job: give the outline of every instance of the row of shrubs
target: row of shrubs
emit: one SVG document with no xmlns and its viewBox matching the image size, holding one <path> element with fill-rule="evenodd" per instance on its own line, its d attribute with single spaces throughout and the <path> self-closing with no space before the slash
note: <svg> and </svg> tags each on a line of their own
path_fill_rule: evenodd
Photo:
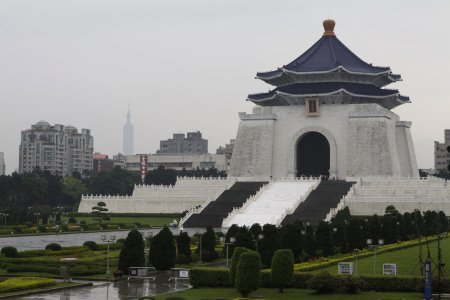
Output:
<svg viewBox="0 0 450 300">
<path fill-rule="evenodd" d="M 19 278 L 11 278 L 4 281 L 0 282 L 0 293 L 12 292 L 17 291 L 31 289 L 35 288 L 51 286 L 56 284 L 55 280 L 45 278 L 29 277 L 23 277 Z"/>
<path fill-rule="evenodd" d="M 53 274 L 60 274 L 60 268 L 55 266 L 41 265 L 14 265 L 6 265 L 5 268 L 8 272 L 12 273 L 25 272 L 33 272 Z M 89 267 L 91 266 L 83 266 L 74 266 L 70 268 L 71 275 L 76 276 L 86 276 L 100 274 L 104 274 L 106 270 L 105 266 Z"/>
<path fill-rule="evenodd" d="M 108 244 L 98 244 L 93 241 L 86 241 L 83 246 L 61 247 L 61 245 L 57 243 L 51 243 L 46 246 L 44 250 L 29 250 L 18 252 L 15 247 L 9 246 L 3 247 L 0 251 L 1 254 L 8 258 L 22 258 L 33 257 L 57 255 L 59 256 L 72 254 L 77 254 L 85 252 L 89 250 L 98 251 L 102 251 L 107 250 Z M 123 247 L 124 239 L 120 239 L 115 243 L 109 244 L 109 250 L 118 250 Z M 0 261 L 2 260 L 0 257 Z"/>
<path fill-rule="evenodd" d="M 343 292 L 352 293 L 360 289 L 367 291 L 371 290 L 383 292 L 412 292 L 423 291 L 423 278 L 417 277 L 368 276 L 334 276 L 324 272 L 316 275 L 311 273 L 294 273 L 293 281 L 286 286 L 290 288 L 298 288 L 303 289 L 310 288 L 322 293 Z M 225 268 L 201 267 L 191 269 L 190 274 L 190 283 L 194 288 L 207 287 L 232 287 L 229 279 L 230 275 L 229 269 Z M 271 270 L 261 270 L 261 287 L 272 288 Z M 450 292 L 450 278 L 443 278 L 441 281 L 442 292 Z M 433 282 L 437 283 L 437 278 Z"/>
<path fill-rule="evenodd" d="M 308 262 L 296 264 L 294 266 L 295 271 L 307 272 L 325 268 L 329 266 L 336 265 L 337 263 L 346 261 L 354 259 L 354 255 L 345 254 L 347 255 L 342 255 L 332 258 L 322 258 Z M 396 251 L 403 249 L 417 246 L 421 243 L 426 243 L 423 239 L 420 241 L 417 239 L 413 240 L 407 241 L 382 246 L 377 249 L 377 253 L 379 254 L 387 252 Z M 373 250 L 366 249 L 358 253 L 358 257 L 361 258 L 373 256 Z M 432 242 L 437 240 L 436 236 L 428 237 L 428 242 Z"/>
</svg>

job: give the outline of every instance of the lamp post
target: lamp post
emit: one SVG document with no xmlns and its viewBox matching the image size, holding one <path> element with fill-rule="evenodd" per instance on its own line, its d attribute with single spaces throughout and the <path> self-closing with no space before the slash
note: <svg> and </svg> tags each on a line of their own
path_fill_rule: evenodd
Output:
<svg viewBox="0 0 450 300">
<path fill-rule="evenodd" d="M 235 237 L 230 237 L 228 242 L 227 243 L 225 237 L 221 237 L 220 239 L 222 243 L 223 242 L 226 247 L 226 268 L 229 268 L 229 262 L 228 264 L 229 258 L 229 245 L 234 244 L 235 242 Z"/>
<path fill-rule="evenodd" d="M 355 262 L 355 274 L 357 277 L 358 273 L 358 254 L 360 250 L 357 248 L 354 249 L 356 261 Z"/>
<path fill-rule="evenodd" d="M 141 234 L 144 240 L 144 244 L 145 262 L 145 267 L 149 266 L 148 265 L 149 256 L 150 246 L 150 239 L 153 238 L 153 232 L 151 231 L 147 232 L 147 236 L 146 237 L 143 231 L 140 231 Z"/>
<path fill-rule="evenodd" d="M 384 240 L 383 239 L 379 239 L 378 242 L 378 244 L 373 244 L 373 240 L 371 239 L 367 239 L 367 244 L 369 247 L 370 248 L 374 250 L 374 257 L 373 270 L 373 274 L 375 277 L 376 269 L 376 257 L 377 249 L 384 244 Z"/>
<path fill-rule="evenodd" d="M 0 216 L 4 218 L 4 224 L 5 228 L 7 224 L 6 221 L 6 220 L 9 215 L 8 213 L 0 213 Z"/>
<path fill-rule="evenodd" d="M 202 230 L 204 229 L 196 229 L 196 234 L 199 234 L 199 261 L 201 265 L 202 263 L 202 235 L 204 231 Z"/>
<path fill-rule="evenodd" d="M 34 214 L 36 217 L 36 224 L 39 225 L 39 217 L 40 213 L 39 212 L 35 212 Z"/>
<path fill-rule="evenodd" d="M 102 235 L 101 238 L 102 241 L 107 243 L 107 263 L 106 276 L 109 281 L 110 272 L 109 267 L 109 243 L 114 242 L 116 240 L 116 236 L 114 235 L 106 236 L 108 235 Z"/>
<path fill-rule="evenodd" d="M 253 239 L 252 240 L 254 241 L 255 245 L 255 250 L 258 251 L 258 241 L 262 239 L 264 236 L 263 234 L 258 234 L 258 235 L 257 239 L 256 237 Z"/>
</svg>

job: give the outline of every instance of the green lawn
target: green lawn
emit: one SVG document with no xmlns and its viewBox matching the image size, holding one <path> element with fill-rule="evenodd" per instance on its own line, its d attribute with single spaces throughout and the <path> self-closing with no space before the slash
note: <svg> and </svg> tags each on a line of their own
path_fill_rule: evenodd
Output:
<svg viewBox="0 0 450 300">
<path fill-rule="evenodd" d="M 304 299 L 320 300 L 324 299 L 331 300 L 345 300 L 349 299 L 368 300 L 416 300 L 421 299 L 422 294 L 414 293 L 387 293 L 367 292 L 355 295 L 343 294 L 319 295 L 315 295 L 312 290 L 294 289 L 288 289 L 282 294 L 278 293 L 278 291 L 274 289 L 259 289 L 250 295 L 254 299 L 268 299 L 281 300 Z M 163 300 L 169 297 L 179 296 L 187 300 L 202 300 L 221 298 L 227 299 L 227 300 L 239 298 L 240 296 L 236 289 L 230 288 L 217 289 L 207 288 L 203 288 L 199 289 L 191 289 L 179 292 L 172 293 L 156 297 L 156 300 Z"/>
<path fill-rule="evenodd" d="M 144 225 L 149 225 L 159 227 L 157 226 L 162 226 L 167 225 L 173 222 L 174 218 L 168 217 L 141 217 L 143 216 L 135 217 L 117 217 L 113 216 L 108 220 L 104 220 L 103 223 L 111 224 L 109 223 L 118 224 L 116 223 L 133 224 L 138 222 Z M 96 220 L 89 216 L 79 216 L 74 218 L 79 222 L 84 220 L 89 224 L 97 224 Z M 70 217 L 63 217 L 61 221 L 67 222 Z"/>
<path fill-rule="evenodd" d="M 376 274 L 381 275 L 382 273 L 382 267 L 383 263 L 396 263 L 399 275 L 412 276 L 410 275 L 420 276 L 419 258 L 420 248 L 421 247 L 417 246 L 387 253 L 377 254 L 376 261 Z M 363 258 L 358 258 L 358 274 L 363 275 L 373 275 L 374 256 Z M 443 261 L 446 265 L 445 266 L 444 274 L 450 274 L 450 238 L 446 238 L 441 241 L 442 256 Z M 429 244 L 429 248 L 432 259 L 437 263 L 437 242 L 433 242 Z M 333 265 L 320 270 L 313 271 L 316 273 L 324 271 L 327 271 L 332 274 L 337 274 L 337 265 Z M 422 247 L 422 256 L 424 260 L 427 255 L 427 248 L 425 243 Z M 355 259 L 351 260 L 355 263 Z M 436 267 L 433 264 L 433 269 Z"/>
</svg>

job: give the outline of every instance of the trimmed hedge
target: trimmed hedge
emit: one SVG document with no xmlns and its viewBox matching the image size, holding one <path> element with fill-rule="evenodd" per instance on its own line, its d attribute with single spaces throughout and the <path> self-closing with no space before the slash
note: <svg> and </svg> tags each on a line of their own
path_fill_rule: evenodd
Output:
<svg viewBox="0 0 450 300">
<path fill-rule="evenodd" d="M 365 282 L 361 287 L 362 290 L 368 291 L 372 290 L 382 292 L 417 292 L 423 291 L 423 279 L 419 277 L 385 276 L 361 276 L 352 278 L 360 279 Z M 190 283 L 194 288 L 209 287 L 232 287 L 229 281 L 229 270 L 226 268 L 204 267 L 197 267 L 190 270 Z M 318 276 L 311 273 L 294 273 L 293 282 L 286 287 L 291 288 L 295 288 L 304 289 L 309 288 L 308 283 L 313 277 Z M 261 270 L 261 287 L 270 288 L 274 287 L 272 283 L 270 270 Z M 450 293 L 450 278 L 441 278 L 442 292 Z M 349 276 L 330 276 L 340 282 L 342 278 Z M 437 284 L 437 279 L 433 279 L 434 284 Z"/>
<path fill-rule="evenodd" d="M 316 270 L 325 268 L 329 266 L 339 264 L 337 263 L 347 261 L 354 258 L 354 254 L 348 253 L 343 255 L 339 255 L 335 257 L 327 258 L 320 258 L 316 260 L 303 263 L 295 264 L 294 269 L 295 271 L 308 272 Z M 377 254 L 381 254 L 387 252 L 395 251 L 407 248 L 418 246 L 420 242 L 419 242 L 418 238 L 414 240 L 406 241 L 393 244 L 389 244 L 378 248 Z M 373 256 L 373 250 L 366 249 L 358 254 L 358 257 L 361 258 Z M 432 242 L 437 240 L 437 236 L 428 237 L 428 242 Z M 422 239 L 421 243 L 424 243 L 424 240 Z"/>
<path fill-rule="evenodd" d="M 13 278 L 0 282 L 0 293 L 11 292 L 30 289 L 49 286 L 56 285 L 56 281 L 51 279 L 34 277 L 23 277 L 21 278 Z"/>
<path fill-rule="evenodd" d="M 225 268 L 207 267 L 200 267 L 198 268 L 194 268 L 190 270 L 190 283 L 194 288 L 205 287 L 231 287 L 229 279 L 229 269 Z"/>
<path fill-rule="evenodd" d="M 62 248 L 60 244 L 56 243 L 52 243 L 48 244 L 45 248 L 45 250 L 57 251 L 61 251 Z"/>
</svg>

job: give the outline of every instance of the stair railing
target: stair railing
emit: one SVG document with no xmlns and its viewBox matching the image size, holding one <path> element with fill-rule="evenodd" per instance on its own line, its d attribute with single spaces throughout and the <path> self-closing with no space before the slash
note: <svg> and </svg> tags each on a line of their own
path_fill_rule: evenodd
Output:
<svg viewBox="0 0 450 300">
<path fill-rule="evenodd" d="M 230 180 L 226 179 L 228 180 L 227 184 L 214 195 L 212 196 L 198 207 L 194 207 L 190 209 L 186 215 L 180 219 L 179 224 L 180 228 L 193 214 L 198 214 L 202 212 L 209 204 L 217 199 L 224 191 L 229 189 L 236 183 L 237 179 L 235 178 L 231 178 Z"/>
<path fill-rule="evenodd" d="M 326 217 L 325 216 L 325 221 L 327 222 L 331 221 L 331 219 L 335 217 L 338 212 L 339 211 L 345 208 L 347 198 L 348 198 L 354 195 L 359 188 L 363 185 L 362 180 L 360 177 L 356 182 L 356 183 L 352 185 L 346 195 L 343 196 L 339 202 L 336 208 L 330 208 L 330 210 Z"/>
<path fill-rule="evenodd" d="M 227 226 L 230 221 L 234 216 L 242 211 L 247 207 L 253 202 L 255 201 L 272 185 L 273 181 L 268 181 L 270 182 L 264 185 L 259 189 L 255 195 L 251 195 L 243 204 L 241 207 L 234 207 L 232 211 L 228 214 L 226 218 L 225 217 L 222 222 L 222 226 L 223 228 L 227 228 L 230 226 Z"/>
</svg>

